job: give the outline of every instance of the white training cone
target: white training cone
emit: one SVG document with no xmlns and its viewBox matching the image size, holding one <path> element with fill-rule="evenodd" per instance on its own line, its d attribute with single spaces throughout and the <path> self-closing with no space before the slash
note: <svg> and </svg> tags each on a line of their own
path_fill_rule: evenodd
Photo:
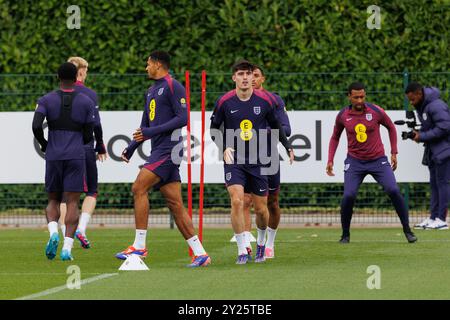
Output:
<svg viewBox="0 0 450 320">
<path fill-rule="evenodd" d="M 127 257 L 127 258 L 120 267 L 119 270 L 126 271 L 128 271 L 149 270 L 149 269 L 140 257 L 140 256 L 133 254 Z"/>
</svg>

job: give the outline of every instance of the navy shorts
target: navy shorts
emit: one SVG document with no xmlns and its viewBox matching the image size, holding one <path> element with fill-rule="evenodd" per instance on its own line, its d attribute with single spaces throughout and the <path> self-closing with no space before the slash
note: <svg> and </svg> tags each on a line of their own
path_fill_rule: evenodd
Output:
<svg viewBox="0 0 450 320">
<path fill-rule="evenodd" d="M 46 161 L 45 184 L 45 188 L 47 192 L 87 192 L 85 159 L 77 159 L 75 160 L 62 160 Z"/>
<path fill-rule="evenodd" d="M 278 171 L 273 175 L 269 175 L 267 176 L 268 182 L 268 194 L 272 195 L 277 194 L 279 193 L 280 189 L 280 167 L 278 167 Z M 251 193 L 250 187 L 251 186 L 247 183 L 244 188 L 244 192 L 247 193 Z"/>
<path fill-rule="evenodd" d="M 276 174 L 268 176 L 268 182 L 269 194 L 278 194 L 280 190 L 280 170 L 278 170 Z"/>
<path fill-rule="evenodd" d="M 88 196 L 97 197 L 98 180 L 97 159 L 96 152 L 93 150 L 86 150 L 85 154 L 86 156 L 86 176 L 87 190 L 86 195 Z"/>
<path fill-rule="evenodd" d="M 181 182 L 181 178 L 179 172 L 179 165 L 174 164 L 169 156 L 166 156 L 161 159 L 150 163 L 150 162 L 145 163 L 143 167 L 157 175 L 161 180 L 152 188 L 155 190 L 159 190 L 163 186 L 169 183 L 174 182 Z"/>
<path fill-rule="evenodd" d="M 252 193 L 259 196 L 268 196 L 268 177 L 261 174 L 261 166 L 254 165 L 232 164 L 224 164 L 225 183 L 227 187 L 238 184 L 244 186 L 244 191 L 249 191 L 246 193 Z"/>
</svg>

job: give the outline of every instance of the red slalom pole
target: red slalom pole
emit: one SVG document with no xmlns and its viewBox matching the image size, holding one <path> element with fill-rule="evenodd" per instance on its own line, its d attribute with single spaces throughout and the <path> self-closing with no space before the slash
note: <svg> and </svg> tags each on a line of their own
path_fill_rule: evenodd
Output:
<svg viewBox="0 0 450 320">
<path fill-rule="evenodd" d="M 201 140 L 201 158 L 200 179 L 199 212 L 199 238 L 202 243 L 203 237 L 203 216 L 204 194 L 204 157 L 205 139 L 204 134 L 205 136 L 205 120 L 206 98 L 206 71 L 202 69 L 201 98 L 201 121 L 202 125 Z"/>
<path fill-rule="evenodd" d="M 188 185 L 188 214 L 192 220 L 192 188 L 191 155 L 191 137 L 190 114 L 190 75 L 188 69 L 185 73 L 186 93 L 187 117 L 187 163 Z M 189 254 L 192 258 L 193 254 L 192 249 L 189 246 Z"/>
</svg>

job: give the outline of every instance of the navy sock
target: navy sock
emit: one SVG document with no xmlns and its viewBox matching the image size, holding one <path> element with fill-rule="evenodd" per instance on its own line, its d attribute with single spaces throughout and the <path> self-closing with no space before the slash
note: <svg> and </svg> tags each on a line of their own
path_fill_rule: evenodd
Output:
<svg viewBox="0 0 450 320">
<path fill-rule="evenodd" d="M 355 197 L 351 196 L 347 196 L 345 194 L 341 202 L 341 215 L 342 235 L 345 236 L 350 236 L 350 226 L 353 212 L 353 208 L 355 200 Z"/>
<path fill-rule="evenodd" d="M 404 232 L 409 232 L 411 231 L 409 225 L 409 217 L 408 210 L 407 210 L 405 202 L 399 190 L 397 191 L 389 194 L 389 195 L 394 206 L 398 216 L 400 219 L 403 229 Z"/>
</svg>

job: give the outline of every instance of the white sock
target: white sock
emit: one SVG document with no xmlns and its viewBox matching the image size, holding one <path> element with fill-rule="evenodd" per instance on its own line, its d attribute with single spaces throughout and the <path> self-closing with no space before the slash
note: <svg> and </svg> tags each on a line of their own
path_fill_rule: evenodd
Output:
<svg viewBox="0 0 450 320">
<path fill-rule="evenodd" d="M 267 238 L 266 247 L 273 249 L 274 247 L 274 243 L 277 230 L 278 229 L 273 229 L 269 227 L 267 229 Z"/>
<path fill-rule="evenodd" d="M 87 234 L 85 234 L 87 226 L 91 217 L 92 216 L 88 213 L 86 212 L 83 212 L 80 217 L 78 226 L 78 230 L 82 233 L 81 234 L 85 236 Z"/>
<path fill-rule="evenodd" d="M 257 244 L 260 245 L 260 246 L 265 244 L 265 240 L 266 232 L 267 228 L 263 230 L 258 228 L 257 229 Z"/>
<path fill-rule="evenodd" d="M 245 232 L 243 232 L 239 234 L 235 234 L 236 239 L 238 248 L 238 255 L 247 254 L 247 251 L 245 245 Z"/>
<path fill-rule="evenodd" d="M 69 237 L 64 237 L 64 241 L 63 250 L 68 250 L 69 252 L 70 253 L 73 246 L 74 239 Z"/>
<path fill-rule="evenodd" d="M 146 247 L 146 238 L 147 230 L 136 229 L 135 240 L 133 246 L 136 249 L 145 249 Z"/>
<path fill-rule="evenodd" d="M 203 247 L 197 235 L 195 235 L 189 239 L 185 240 L 187 241 L 195 256 L 207 255 L 206 254 L 206 252 Z"/>
<path fill-rule="evenodd" d="M 58 223 L 56 221 L 52 221 L 48 223 L 48 230 L 50 234 L 50 236 L 54 233 L 58 233 Z"/>
<path fill-rule="evenodd" d="M 244 232 L 245 236 L 245 244 L 246 248 L 252 248 L 250 238 L 251 240 L 251 233 L 248 231 L 246 231 Z"/>
<path fill-rule="evenodd" d="M 62 232 L 63 237 L 65 237 L 66 229 L 66 228 L 65 224 L 61 224 L 63 225 L 60 225 L 60 228 Z"/>
</svg>

